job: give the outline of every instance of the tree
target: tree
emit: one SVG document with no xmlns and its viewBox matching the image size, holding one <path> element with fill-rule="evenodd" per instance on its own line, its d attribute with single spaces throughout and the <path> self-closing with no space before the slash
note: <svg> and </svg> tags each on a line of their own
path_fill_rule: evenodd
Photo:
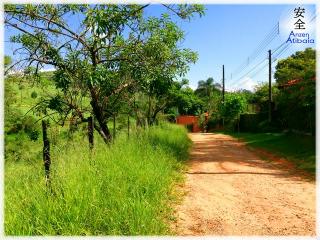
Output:
<svg viewBox="0 0 320 240">
<path fill-rule="evenodd" d="M 196 90 L 195 89 L 195 94 L 201 99 L 204 104 L 203 105 L 203 111 L 207 112 L 208 113 L 208 117 L 206 117 L 202 116 L 203 122 L 202 120 L 203 126 L 206 126 L 209 120 L 215 119 L 216 120 L 220 118 L 219 107 L 220 103 L 221 105 L 222 97 L 221 92 L 222 88 L 220 83 L 215 83 L 213 78 L 209 77 L 206 81 L 202 80 L 198 82 L 198 86 Z"/>
<path fill-rule="evenodd" d="M 289 57 L 278 62 L 276 67 L 275 78 L 279 88 L 280 88 L 279 94 L 276 100 L 279 113 L 285 128 L 292 128 L 315 133 L 315 107 L 316 91 L 315 87 L 316 65 L 315 66 L 316 58 L 315 49 L 308 48 L 303 51 L 298 51 Z"/>
<path fill-rule="evenodd" d="M 213 78 L 211 77 L 210 77 L 206 80 L 201 80 L 198 82 L 198 86 L 195 92 L 196 92 L 196 94 L 203 98 L 205 98 L 209 99 L 213 94 L 213 93 L 217 93 L 221 91 L 222 88 L 220 84 L 219 83 L 215 83 Z"/>
<path fill-rule="evenodd" d="M 249 100 L 251 100 L 249 101 L 256 104 L 259 106 L 260 112 L 264 112 L 266 113 L 268 112 L 269 104 L 268 106 L 269 98 L 269 84 L 267 83 L 262 83 L 255 86 L 253 95 L 252 96 Z M 279 91 L 276 84 L 272 84 L 272 94 L 274 101 L 277 99 L 278 93 Z"/>
<path fill-rule="evenodd" d="M 28 66 L 34 66 L 33 74 L 37 76 L 40 68 L 50 65 L 55 67 L 54 82 L 58 90 L 56 95 L 48 99 L 41 99 L 35 110 L 43 112 L 47 116 L 53 118 L 54 113 L 58 115 L 57 123 L 63 124 L 67 118 L 71 118 L 76 122 L 85 122 L 87 117 L 93 113 L 95 121 L 94 126 L 106 142 L 110 141 L 111 135 L 107 125 L 108 119 L 118 110 L 124 95 L 129 98 L 135 89 L 149 89 L 151 81 L 170 81 L 176 73 L 184 73 L 190 61 L 194 61 L 194 53 L 187 49 L 178 49 L 177 42 L 182 39 L 183 34 L 171 20 L 173 13 L 184 19 L 189 19 L 196 13 L 203 14 L 203 7 L 198 5 L 163 5 L 169 12 L 158 18 L 152 17 L 145 18 L 142 11 L 149 5 L 34 5 L 29 4 L 25 5 L 5 5 L 5 25 L 20 31 L 10 40 L 22 46 L 15 51 L 25 57 L 17 62 L 25 61 Z M 79 17 L 80 23 L 72 28 L 68 23 L 68 19 L 75 17 Z"/>
<path fill-rule="evenodd" d="M 247 103 L 245 98 L 243 95 L 236 93 L 229 93 L 225 95 L 225 103 L 220 105 L 220 112 L 221 116 L 226 120 L 224 121 L 231 123 L 232 125 L 235 120 L 237 120 L 238 122 L 238 127 L 239 129 L 239 120 L 240 114 L 244 112 Z"/>
<path fill-rule="evenodd" d="M 316 53 L 314 49 L 310 48 L 307 48 L 303 51 L 299 51 L 293 54 L 289 57 L 285 59 L 279 61 L 276 66 L 276 71 L 274 76 L 278 85 L 285 84 L 291 80 L 298 79 L 307 81 L 314 77 L 315 77 L 316 61 Z"/>
<path fill-rule="evenodd" d="M 177 107 L 178 109 L 179 114 L 184 115 L 199 115 L 203 110 L 204 105 L 203 101 L 199 98 L 189 86 L 187 81 L 184 81 L 180 82 L 176 82 L 174 87 L 171 92 L 172 96 L 172 101 L 170 107 Z"/>
</svg>

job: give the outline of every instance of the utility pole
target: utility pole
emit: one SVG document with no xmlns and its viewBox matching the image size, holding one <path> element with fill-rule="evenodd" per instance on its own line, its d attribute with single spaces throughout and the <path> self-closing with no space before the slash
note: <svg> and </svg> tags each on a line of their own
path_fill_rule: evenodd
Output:
<svg viewBox="0 0 320 240">
<path fill-rule="evenodd" d="M 268 51 L 269 55 L 269 94 L 268 98 L 269 112 L 268 116 L 269 124 L 272 120 L 272 97 L 271 80 L 272 76 L 271 75 L 271 50 Z"/>
<path fill-rule="evenodd" d="M 224 104 L 225 100 L 225 79 L 224 64 L 222 67 L 222 72 L 223 76 L 222 81 L 222 103 L 224 106 L 225 102 Z M 224 129 L 224 118 L 223 116 L 222 123 Z"/>
</svg>

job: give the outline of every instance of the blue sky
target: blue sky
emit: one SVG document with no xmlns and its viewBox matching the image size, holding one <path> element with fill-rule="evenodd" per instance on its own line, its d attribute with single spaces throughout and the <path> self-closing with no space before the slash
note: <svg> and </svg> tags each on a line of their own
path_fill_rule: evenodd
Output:
<svg viewBox="0 0 320 240">
<path fill-rule="evenodd" d="M 206 14 L 201 18 L 195 18 L 189 22 L 183 22 L 179 21 L 178 25 L 185 31 L 186 35 L 183 46 L 197 51 L 199 55 L 199 60 L 190 69 L 189 73 L 185 77 L 189 80 L 191 88 L 196 88 L 198 81 L 213 77 L 215 81 L 221 82 L 222 78 L 222 65 L 225 64 L 225 70 L 226 88 L 231 90 L 241 88 L 251 89 L 256 83 L 268 81 L 268 68 L 258 65 L 257 70 L 262 69 L 260 73 L 249 79 L 243 77 L 239 83 L 238 79 L 244 75 L 265 58 L 269 49 L 275 49 L 286 39 L 290 33 L 281 31 L 284 30 L 282 26 L 287 19 L 293 19 L 293 10 L 297 5 L 224 5 L 211 4 L 206 6 Z M 242 63 L 247 61 L 248 56 L 252 54 L 259 44 L 268 34 L 279 20 L 280 24 L 280 34 L 275 37 L 266 48 L 261 50 L 261 54 L 237 75 L 231 75 Z M 297 44 L 300 46 L 292 46 L 282 53 L 278 59 L 284 58 L 298 50 L 302 50 L 307 47 L 315 47 L 315 44 Z M 304 6 L 306 9 L 306 14 L 314 15 L 315 9 L 314 5 Z M 154 6 L 147 11 L 151 14 L 156 14 L 160 6 Z M 276 60 L 273 65 L 274 68 Z"/>
<path fill-rule="evenodd" d="M 176 19 L 178 24 L 185 32 L 185 39 L 180 45 L 198 52 L 199 58 L 196 64 L 192 65 L 188 74 L 184 77 L 188 79 L 192 88 L 196 88 L 198 81 L 213 77 L 216 82 L 221 82 L 222 78 L 222 65 L 225 64 L 225 72 L 226 86 L 227 90 L 233 90 L 241 88 L 252 90 L 253 86 L 259 82 L 268 82 L 267 55 L 267 51 L 270 49 L 274 50 L 283 42 L 288 38 L 289 31 L 283 27 L 287 20 L 294 20 L 293 15 L 293 10 L 297 5 L 224 5 L 210 4 L 212 5 L 205 5 L 206 13 L 202 18 L 196 17 L 189 22 Z M 260 54 L 254 59 L 248 59 L 248 58 L 276 25 L 280 22 L 280 34 L 274 33 L 272 40 L 269 45 L 264 48 L 260 48 Z M 280 55 L 277 59 L 273 58 L 273 71 L 278 59 L 284 58 L 298 50 L 302 50 L 307 47 L 315 47 L 315 44 L 292 44 L 289 48 Z M 145 10 L 145 15 L 159 15 L 164 7 L 157 5 L 153 5 Z M 316 7 L 310 5 L 305 7 L 307 16 L 313 16 Z M 5 53 L 11 55 L 13 46 L 6 42 Z M 310 34 L 313 30 L 308 27 L 312 25 L 309 17 L 306 22 L 307 30 Z M 236 74 L 235 70 L 242 66 L 241 71 Z M 246 73 L 256 66 L 256 67 L 248 76 Z M 8 32 L 5 32 L 5 37 L 8 41 Z M 280 52 L 281 48 L 277 51 Z"/>
</svg>

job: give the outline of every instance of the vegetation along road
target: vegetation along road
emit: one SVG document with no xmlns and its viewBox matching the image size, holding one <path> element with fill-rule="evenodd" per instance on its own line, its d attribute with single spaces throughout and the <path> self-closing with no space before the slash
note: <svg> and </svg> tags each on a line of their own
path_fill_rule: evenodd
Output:
<svg viewBox="0 0 320 240">
<path fill-rule="evenodd" d="M 187 173 L 186 186 L 186 195 L 182 203 L 176 210 L 177 220 L 174 227 L 179 235 L 315 235 L 315 185 L 313 181 L 300 176 L 297 171 L 280 161 L 269 162 L 261 159 L 254 153 L 246 148 L 243 143 L 227 135 L 221 134 L 212 134 L 195 133 L 189 135 L 194 143 Z"/>
</svg>

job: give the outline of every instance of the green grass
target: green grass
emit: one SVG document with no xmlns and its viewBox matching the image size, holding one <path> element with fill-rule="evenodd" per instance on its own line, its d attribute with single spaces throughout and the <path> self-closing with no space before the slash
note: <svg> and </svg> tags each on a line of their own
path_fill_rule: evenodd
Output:
<svg viewBox="0 0 320 240">
<path fill-rule="evenodd" d="M 315 174 L 316 161 L 315 154 L 315 136 L 310 136 L 285 133 L 226 133 L 240 139 L 241 139 L 247 144 L 252 147 L 256 148 L 260 148 L 264 149 L 289 160 L 296 164 L 297 168 L 302 169 Z"/>
<path fill-rule="evenodd" d="M 183 179 L 182 170 L 184 166 L 183 161 L 188 155 L 190 141 L 184 128 L 173 125 L 163 125 L 133 134 L 128 141 L 126 134 L 120 134 L 112 146 L 107 146 L 96 136 L 97 143 L 94 151 L 91 156 L 88 150 L 88 144 L 85 136 L 78 135 L 71 141 L 58 144 L 52 146 L 51 191 L 45 186 L 43 166 L 40 153 L 38 158 L 25 160 L 26 156 L 16 161 L 5 161 L 5 235 L 12 235 L 157 235 L 170 234 L 169 223 L 173 213 L 172 206 L 177 200 L 177 195 L 173 193 L 174 186 Z"/>
</svg>

